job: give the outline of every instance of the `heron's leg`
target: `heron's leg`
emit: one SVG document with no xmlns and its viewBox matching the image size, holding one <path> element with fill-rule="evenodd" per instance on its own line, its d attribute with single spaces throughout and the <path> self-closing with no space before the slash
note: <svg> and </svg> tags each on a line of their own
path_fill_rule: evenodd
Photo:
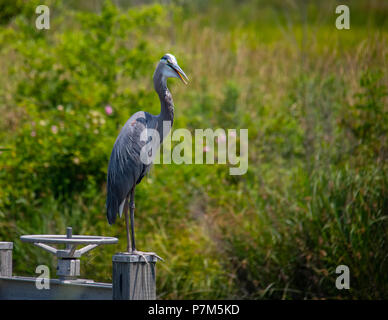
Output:
<svg viewBox="0 0 388 320">
<path fill-rule="evenodd" d="M 128 248 L 128 252 L 142 256 L 145 262 L 148 264 L 148 260 L 146 259 L 145 255 L 153 255 L 157 257 L 158 259 L 163 260 L 163 259 L 159 257 L 159 256 L 152 252 L 145 252 L 137 251 L 136 248 L 135 242 L 134 221 L 134 216 L 135 204 L 134 200 L 135 192 L 135 187 L 133 187 L 130 193 L 130 197 L 129 206 L 130 212 L 131 228 L 132 250 L 129 250 L 129 246 Z M 128 246 L 130 242 L 128 239 Z M 128 228 L 128 223 L 127 226 Z M 128 238 L 129 240 L 129 235 Z"/>
<path fill-rule="evenodd" d="M 123 210 L 124 210 L 126 226 L 127 244 L 127 252 L 130 252 L 131 242 L 129 232 L 129 215 L 128 198 L 126 198 L 125 201 Z"/>
<path fill-rule="evenodd" d="M 132 247 L 132 251 L 136 251 L 135 239 L 134 226 L 134 216 L 135 204 L 134 199 L 135 191 L 135 187 L 133 187 L 130 194 L 130 200 L 129 204 L 130 210 L 131 230 Z"/>
</svg>

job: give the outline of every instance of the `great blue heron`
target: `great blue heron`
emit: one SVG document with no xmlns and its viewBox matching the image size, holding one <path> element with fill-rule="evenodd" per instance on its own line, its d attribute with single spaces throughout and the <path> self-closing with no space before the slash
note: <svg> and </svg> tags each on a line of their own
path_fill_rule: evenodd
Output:
<svg viewBox="0 0 388 320">
<path fill-rule="evenodd" d="M 146 142 L 139 138 L 143 130 L 153 129 L 158 131 L 161 143 L 166 133 L 163 129 L 163 122 L 168 121 L 171 129 L 174 116 L 174 109 L 172 97 L 167 85 L 167 78 L 180 78 L 183 83 L 187 84 L 188 78 L 179 66 L 175 57 L 170 54 L 166 54 L 161 59 L 157 66 L 153 76 L 154 87 L 159 97 L 161 105 L 161 109 L 160 114 L 156 116 L 144 111 L 140 111 L 133 114 L 125 124 L 117 138 L 112 151 L 108 167 L 107 182 L 107 197 L 106 201 L 107 217 L 109 224 L 114 224 L 118 213 L 121 217 L 124 210 L 126 222 L 127 244 L 127 252 L 142 254 L 136 250 L 134 227 L 135 191 L 136 186 L 147 173 L 150 169 L 151 164 L 144 164 L 141 158 L 140 153 Z M 129 234 L 129 228 L 128 209 L 130 210 L 131 232 L 131 240 Z"/>
</svg>

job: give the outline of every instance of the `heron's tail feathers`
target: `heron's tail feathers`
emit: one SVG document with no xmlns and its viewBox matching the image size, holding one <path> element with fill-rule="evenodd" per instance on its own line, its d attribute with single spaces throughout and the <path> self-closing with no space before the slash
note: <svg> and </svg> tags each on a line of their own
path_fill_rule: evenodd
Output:
<svg viewBox="0 0 388 320">
<path fill-rule="evenodd" d="M 111 225 L 115 223 L 117 215 L 117 210 L 116 210 L 111 206 L 107 205 L 107 219 L 109 224 Z"/>
<path fill-rule="evenodd" d="M 114 199 L 113 199 L 108 195 L 106 203 L 106 211 L 108 223 L 111 225 L 115 223 L 117 216 L 118 210 L 119 208 L 118 203 L 119 202 Z"/>
</svg>

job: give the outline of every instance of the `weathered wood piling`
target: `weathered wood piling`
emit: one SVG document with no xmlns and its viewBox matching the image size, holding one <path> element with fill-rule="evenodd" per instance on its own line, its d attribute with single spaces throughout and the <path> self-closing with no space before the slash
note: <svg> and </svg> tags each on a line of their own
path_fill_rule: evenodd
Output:
<svg viewBox="0 0 388 320">
<path fill-rule="evenodd" d="M 12 277 L 12 258 L 13 242 L 0 242 L 0 276 L 3 277 Z"/>
<path fill-rule="evenodd" d="M 136 255 L 128 253 L 117 253 L 112 257 L 113 267 L 113 278 L 112 280 L 113 300 L 156 300 L 156 263 L 158 259 L 156 255 L 152 254 L 144 254 L 144 256 Z"/>
</svg>

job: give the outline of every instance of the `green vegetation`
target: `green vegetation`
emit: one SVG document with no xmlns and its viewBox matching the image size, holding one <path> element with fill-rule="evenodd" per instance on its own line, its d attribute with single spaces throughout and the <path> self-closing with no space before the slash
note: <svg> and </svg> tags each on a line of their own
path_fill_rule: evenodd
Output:
<svg viewBox="0 0 388 320">
<path fill-rule="evenodd" d="M 130 115 L 139 110 L 158 114 L 160 106 L 152 85 L 152 76 L 156 63 L 165 52 L 173 53 L 191 80 L 187 88 L 174 79 L 169 82 L 176 108 L 175 128 L 249 128 L 249 170 L 244 176 L 230 176 L 227 165 L 156 165 L 137 189 L 136 217 L 138 249 L 156 252 L 166 260 L 158 265 L 157 289 L 160 299 L 226 298 L 341 299 L 388 299 L 388 147 L 387 79 L 388 36 L 387 5 L 379 1 L 345 1 L 351 9 L 351 29 L 339 31 L 334 26 L 336 1 L 171 1 L 168 6 L 152 1 L 116 2 L 40 1 L 1 1 L 0 24 L 0 241 L 14 241 L 14 274 L 33 275 L 37 264 L 47 264 L 55 274 L 54 257 L 31 245 L 19 242 L 23 234 L 64 234 L 66 226 L 72 226 L 74 234 L 115 236 L 120 239 L 119 245 L 102 247 L 89 253 L 82 261 L 82 277 L 111 282 L 111 255 L 126 248 L 124 219 L 109 227 L 105 214 L 105 181 L 109 156 L 117 134 Z M 51 8 L 51 30 L 36 30 L 35 25 L 35 6 L 45 3 Z M 341 264 L 349 266 L 351 275 L 350 290 L 337 290 L 335 268 Z"/>
</svg>

